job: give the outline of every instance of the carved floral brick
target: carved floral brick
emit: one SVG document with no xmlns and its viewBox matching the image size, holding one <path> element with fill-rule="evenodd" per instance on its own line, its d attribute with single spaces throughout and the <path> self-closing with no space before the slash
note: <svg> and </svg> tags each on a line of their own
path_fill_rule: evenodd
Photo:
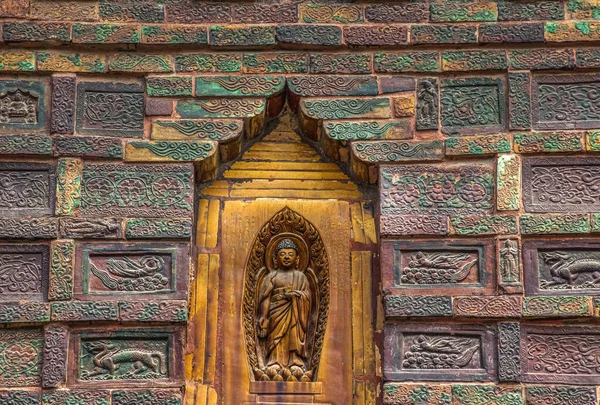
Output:
<svg viewBox="0 0 600 405">
<path fill-rule="evenodd" d="M 42 386 L 46 388 L 56 387 L 64 382 L 66 375 L 68 328 L 64 326 L 53 325 L 45 328 L 44 333 L 43 359 L 42 374 Z"/>
<path fill-rule="evenodd" d="M 589 298 L 585 297 L 561 296 L 562 297 L 552 296 L 550 297 L 544 296 L 525 298 L 523 302 L 523 316 L 532 317 L 582 317 L 591 316 L 592 306 Z"/>
<path fill-rule="evenodd" d="M 0 198 L 0 205 L 3 217 L 16 217 L 50 215 L 54 215 L 54 205 L 55 185 L 56 177 L 54 171 L 54 165 L 45 163 L 0 163 Z"/>
<path fill-rule="evenodd" d="M 93 390 L 71 389 L 69 390 L 59 390 L 45 391 L 42 396 L 43 404 L 46 405 L 66 405 L 72 403 L 80 405 L 110 405 L 110 392 L 108 391 L 97 389 Z"/>
<path fill-rule="evenodd" d="M 521 387 L 517 386 L 474 385 L 453 385 L 452 388 L 453 405 L 469 405 L 473 403 L 504 405 L 523 405 L 523 396 Z"/>
<path fill-rule="evenodd" d="M 500 381 L 505 382 L 518 382 L 521 378 L 521 356 L 520 335 L 521 331 L 519 322 L 502 322 L 498 324 L 498 376 Z"/>
<path fill-rule="evenodd" d="M 527 405 L 561 405 L 565 404 L 574 405 L 597 405 L 597 395 L 595 387 L 561 386 L 532 386 L 526 386 Z"/>
<path fill-rule="evenodd" d="M 49 250 L 47 246 L 41 245 L 13 245 L 1 244 L 0 249 L 0 302 L 5 301 L 17 301 L 22 299 L 42 301 L 47 296 L 46 292 L 48 284 Z"/>
<path fill-rule="evenodd" d="M 5 387 L 38 386 L 41 384 L 41 374 L 43 343 L 44 341 L 42 332 L 38 329 L 2 329 L 0 333 L 0 386 Z"/>
<path fill-rule="evenodd" d="M 183 398 L 180 390 L 174 389 L 150 389 L 146 390 L 118 390 L 112 391 L 112 405 L 134 405 L 138 404 L 151 405 L 182 405 L 183 402 Z"/>
<path fill-rule="evenodd" d="M 188 318 L 187 301 L 154 301 L 150 302 L 142 301 L 122 301 L 118 303 L 119 309 L 120 321 L 147 322 L 168 322 L 173 323 L 186 322 Z"/>
<path fill-rule="evenodd" d="M 432 215 L 490 213 L 493 207 L 494 188 L 493 169 L 488 165 L 442 165 L 382 166 L 380 170 L 380 180 L 381 208 L 382 216 L 394 214 L 425 214 Z"/>
<path fill-rule="evenodd" d="M 522 312 L 522 301 L 520 297 L 514 296 L 484 297 L 473 296 L 471 297 L 457 297 L 453 298 L 453 313 L 455 316 L 470 317 L 498 318 L 503 318 L 520 317 Z"/>
<path fill-rule="evenodd" d="M 451 387 L 448 385 L 435 385 L 427 383 L 422 385 L 410 384 L 386 383 L 383 388 L 383 392 L 384 404 L 389 405 L 420 405 L 422 400 L 426 400 L 428 405 L 447 405 L 451 403 L 452 397 Z"/>
<path fill-rule="evenodd" d="M 452 305 L 451 298 L 446 296 L 387 296 L 385 299 L 385 313 L 387 318 L 404 317 L 411 317 L 448 316 L 452 316 Z"/>
</svg>

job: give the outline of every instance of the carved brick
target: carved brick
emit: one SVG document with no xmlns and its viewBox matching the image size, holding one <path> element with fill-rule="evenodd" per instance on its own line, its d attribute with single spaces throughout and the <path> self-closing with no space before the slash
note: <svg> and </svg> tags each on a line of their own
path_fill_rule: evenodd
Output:
<svg viewBox="0 0 600 405">
<path fill-rule="evenodd" d="M 511 43 L 534 42 L 544 42 L 544 23 L 522 23 L 520 24 L 481 24 L 479 27 L 479 41 L 482 43 Z"/>
<path fill-rule="evenodd" d="M 53 133 L 66 134 L 73 134 L 75 122 L 75 107 L 76 81 L 74 76 L 53 76 L 52 81 L 52 99 L 51 130 Z"/>
<path fill-rule="evenodd" d="M 123 155 L 123 147 L 121 139 L 106 137 L 62 135 L 53 136 L 54 154 L 56 156 L 91 157 L 106 158 L 115 158 L 120 159 Z"/>
<path fill-rule="evenodd" d="M 523 399 L 522 388 L 518 386 L 505 386 L 483 385 L 452 385 L 452 405 L 468 405 L 475 403 L 501 405 L 523 405 Z"/>
<path fill-rule="evenodd" d="M 71 300 L 73 293 L 74 255 L 75 248 L 73 241 L 65 240 L 52 241 L 51 248 L 51 255 L 48 296 L 49 300 L 54 301 Z"/>
<path fill-rule="evenodd" d="M 51 317 L 53 321 L 95 321 L 118 320 L 118 307 L 116 303 L 106 302 L 56 302 L 51 304 L 51 309 L 52 313 Z"/>
<path fill-rule="evenodd" d="M 520 209 L 521 205 L 521 160 L 519 156 L 514 154 L 506 154 L 498 157 L 497 164 L 497 210 L 516 210 Z M 516 222 L 515 224 L 515 233 L 516 231 Z"/>
<path fill-rule="evenodd" d="M 276 36 L 277 42 L 284 43 L 308 45 L 333 46 L 339 46 L 342 42 L 342 31 L 340 27 L 328 25 L 317 25 L 296 24 L 292 25 L 278 25 L 276 29 Z"/>
<path fill-rule="evenodd" d="M 429 12 L 427 4 L 421 3 L 401 3 L 395 4 L 368 4 L 365 8 L 365 17 L 367 21 L 378 23 L 407 23 L 427 21 Z"/>
<path fill-rule="evenodd" d="M 529 49 L 527 50 L 509 50 L 509 67 L 512 69 L 535 70 L 562 69 L 572 69 L 574 66 L 573 49 Z"/>
<path fill-rule="evenodd" d="M 46 52 L 36 52 L 36 67 L 37 71 L 57 72 L 71 72 L 94 73 L 104 73 L 106 66 L 106 55 L 99 53 L 83 53 L 64 51 L 50 51 Z M 75 89 L 73 86 L 73 105 L 71 122 L 74 123 L 75 108 L 74 110 Z M 62 79 L 65 76 L 55 76 Z"/>
<path fill-rule="evenodd" d="M 175 55 L 175 66 L 176 72 L 202 72 L 206 73 L 213 72 L 219 72 L 223 73 L 228 72 L 238 72 L 241 70 L 242 62 L 242 58 L 240 54 L 233 54 L 229 53 L 225 54 L 193 53 Z"/>
<path fill-rule="evenodd" d="M 399 295 L 453 295 L 451 296 L 490 293 L 495 285 L 495 246 L 492 240 L 475 241 L 465 240 L 437 241 L 431 240 L 423 241 L 384 241 L 381 245 L 382 281 L 383 289 L 386 294 Z"/>
<path fill-rule="evenodd" d="M 191 165 L 184 164 L 178 165 L 150 165 L 138 164 L 134 165 L 104 164 L 85 164 L 81 188 L 81 214 L 85 216 L 98 217 L 110 216 L 153 217 L 187 217 L 192 213 L 193 182 L 193 170 Z"/>
<path fill-rule="evenodd" d="M 433 3 L 430 7 L 430 18 L 432 22 L 471 22 L 494 21 L 496 20 L 498 15 L 497 6 L 495 3 L 473 3 L 450 3 Z"/>
<path fill-rule="evenodd" d="M 46 107 L 49 103 L 47 97 L 46 82 L 38 81 L 10 80 L 0 80 L 0 130 L 8 131 L 10 133 L 28 131 L 38 131 L 46 129 Z"/>
<path fill-rule="evenodd" d="M 375 72 L 386 73 L 421 72 L 436 72 L 440 71 L 440 57 L 438 52 L 377 52 L 374 56 L 374 66 Z"/>
<path fill-rule="evenodd" d="M 138 390 L 118 390 L 112 391 L 112 405 L 134 405 L 138 404 L 151 405 L 182 405 L 183 401 L 183 398 L 180 390 L 174 389 L 150 389 L 142 391 Z"/>
<path fill-rule="evenodd" d="M 190 238 L 192 233 L 192 221 L 188 219 L 152 219 L 140 218 L 138 219 L 128 219 L 125 223 L 125 230 L 126 238 L 130 239 L 134 239 L 138 238 L 143 239 L 167 239 Z"/>
<path fill-rule="evenodd" d="M 141 83 L 93 82 L 79 82 L 77 88 L 76 130 L 79 134 L 92 135 L 100 135 L 126 137 L 142 137 L 144 127 L 144 88 Z"/>
<path fill-rule="evenodd" d="M 177 101 L 176 108 L 177 113 L 183 118 L 250 118 L 264 113 L 266 104 L 263 99 L 218 98 L 206 99 L 208 100 L 198 99 L 190 99 Z"/>
<path fill-rule="evenodd" d="M 300 101 L 300 110 L 306 116 L 315 119 L 322 120 L 345 119 L 370 118 L 389 118 L 391 115 L 389 98 L 372 98 L 368 99 L 337 99 L 333 100 L 329 99 L 320 100 L 310 99 Z"/>
<path fill-rule="evenodd" d="M 64 158 L 58 160 L 57 169 L 56 206 L 56 216 L 72 216 L 76 212 L 80 205 L 81 201 L 81 185 L 83 165 L 82 161 L 79 159 Z"/>
<path fill-rule="evenodd" d="M 597 405 L 596 387 L 559 386 L 526 386 L 527 405 Z"/>
<path fill-rule="evenodd" d="M 476 136 L 468 137 L 453 137 L 445 140 L 445 155 L 450 156 L 475 155 L 493 155 L 501 153 L 510 153 L 512 149 L 509 134 L 501 134 L 499 135 Z"/>
<path fill-rule="evenodd" d="M 561 4 L 554 1 L 529 1 L 525 2 L 498 2 L 498 20 L 503 21 L 520 21 L 543 20 L 560 20 L 564 19 L 564 9 Z"/>
<path fill-rule="evenodd" d="M 234 22 L 249 23 L 293 23 L 298 22 L 298 12 L 297 7 L 294 3 L 288 4 L 281 4 L 239 3 L 232 8 L 232 16 Z"/>
<path fill-rule="evenodd" d="M 110 403 L 110 393 L 111 392 L 97 389 L 92 390 L 73 389 L 69 390 L 56 390 L 44 392 L 42 396 L 43 405 L 67 405 L 71 404 L 86 405 L 106 405 Z"/>
<path fill-rule="evenodd" d="M 224 47 L 231 46 L 264 46 L 273 45 L 276 43 L 274 26 L 239 26 L 231 25 L 229 26 L 210 26 L 209 33 L 209 44 L 215 46 L 220 46 Z"/>
<path fill-rule="evenodd" d="M 142 26 L 142 43 L 153 44 L 208 44 L 207 27 L 201 26 L 193 26 L 169 24 L 171 25 L 146 25 Z"/>
<path fill-rule="evenodd" d="M 446 79 L 441 81 L 441 89 L 440 100 L 442 132 L 451 135 L 466 135 L 503 132 L 505 128 L 505 104 L 504 85 L 502 79 L 484 78 L 472 78 L 468 79 Z"/>
<path fill-rule="evenodd" d="M 135 44 L 140 42 L 140 30 L 139 25 L 129 24 L 73 24 L 72 32 L 73 38 L 73 43 L 82 43 L 103 44 L 107 43 L 120 44 Z"/>
<path fill-rule="evenodd" d="M 148 322 L 186 322 L 188 318 L 188 306 L 187 301 L 157 301 L 147 302 L 141 301 L 137 302 L 133 301 L 120 301 L 118 305 L 119 307 L 120 321 Z"/>
<path fill-rule="evenodd" d="M 410 43 L 415 45 L 426 44 L 452 44 L 475 43 L 477 42 L 477 30 L 475 26 L 452 24 L 430 24 L 428 25 L 413 25 L 411 28 L 411 32 Z"/>
<path fill-rule="evenodd" d="M 45 388 L 52 388 L 64 383 L 66 377 L 68 328 L 64 326 L 54 326 L 49 326 L 44 329 L 43 363 L 42 370 L 42 386 Z"/>
<path fill-rule="evenodd" d="M 241 136 L 243 128 L 243 123 L 241 120 L 227 119 L 216 119 L 212 120 L 206 119 L 198 120 L 156 120 L 152 125 L 151 139 L 204 139 L 218 141 L 225 143 Z"/>
<path fill-rule="evenodd" d="M 352 4 L 315 4 L 301 3 L 299 5 L 300 21 L 306 23 L 362 23 L 364 20 L 362 7 Z"/>
<path fill-rule="evenodd" d="M 494 70 L 504 70 L 508 68 L 506 55 L 505 51 L 501 50 L 477 50 L 473 51 L 446 51 L 442 52 L 442 71 L 471 71 Z"/>
<path fill-rule="evenodd" d="M 516 152 L 521 153 L 560 152 L 578 152 L 583 150 L 582 136 L 582 132 L 529 132 L 525 133 L 516 133 L 513 135 Z"/>
<path fill-rule="evenodd" d="M 522 214 L 520 217 L 520 230 L 522 234 L 533 235 L 556 234 L 591 233 L 591 225 L 590 216 L 586 214 Z"/>
<path fill-rule="evenodd" d="M 50 321 L 50 309 L 49 304 L 45 303 L 30 301 L 32 302 L 19 303 L 15 302 L 9 303 L 0 303 L 0 323 L 42 323 Z"/>
<path fill-rule="evenodd" d="M 146 91 L 149 96 L 192 96 L 192 89 L 193 85 L 191 77 L 171 76 L 151 76 L 146 78 Z"/>
<path fill-rule="evenodd" d="M 600 159 L 596 158 L 528 158 L 523 161 L 524 195 L 524 207 L 527 212 L 591 212 L 600 210 L 600 203 L 598 191 L 595 186 L 595 182 L 600 178 Z"/>
<path fill-rule="evenodd" d="M 56 218 L 0 218 L 2 225 L 0 228 L 0 238 L 5 239 L 55 239 L 58 235 L 58 222 Z"/>
<path fill-rule="evenodd" d="M 526 241 L 523 247 L 524 269 L 527 295 L 569 295 L 598 294 L 600 286 L 597 282 L 597 275 L 594 269 L 594 265 L 600 262 L 600 254 L 597 253 L 600 248 L 600 244 L 589 240 L 573 240 L 568 242 L 562 241 Z"/>
<path fill-rule="evenodd" d="M 533 297 L 525 298 L 523 302 L 523 317 L 544 317 L 548 318 L 555 317 L 582 317 L 591 316 L 592 308 L 589 297 L 571 297 L 567 296 L 555 297 L 539 296 L 541 297 Z"/>
<path fill-rule="evenodd" d="M 521 351 L 520 338 L 521 330 L 519 322 L 502 322 L 498 324 L 498 376 L 500 381 L 505 382 L 519 382 L 521 377 Z"/>
<path fill-rule="evenodd" d="M 173 72 L 174 67 L 170 56 L 153 54 L 133 53 L 120 53 L 108 55 L 109 61 L 108 66 L 110 71 L 115 72 L 129 72 L 168 73 Z"/>
<path fill-rule="evenodd" d="M 144 3 L 103 3 L 99 5 L 99 12 L 101 20 L 105 21 L 128 22 L 162 22 L 164 19 L 164 6 L 160 4 L 154 4 L 150 2 Z"/>
<path fill-rule="evenodd" d="M 206 97 L 219 97 L 223 96 L 230 97 L 268 97 L 281 92 L 285 85 L 285 78 L 282 76 L 203 76 L 196 78 L 196 95 Z"/>
<path fill-rule="evenodd" d="M 406 26 L 392 26 L 388 25 L 378 26 L 356 25 L 344 26 L 343 31 L 344 39 L 348 45 L 363 46 L 389 46 L 406 45 L 408 41 L 408 30 Z"/>
<path fill-rule="evenodd" d="M 485 235 L 508 234 L 517 234 L 517 224 L 516 217 L 507 215 L 480 215 L 470 216 L 466 216 L 450 217 L 450 234 L 465 236 Z"/>
<path fill-rule="evenodd" d="M 515 296 L 493 296 L 487 297 L 471 296 L 469 297 L 457 297 L 453 298 L 453 313 L 455 316 L 466 317 L 501 318 L 509 318 L 520 317 L 522 312 L 522 301 L 521 297 Z"/>
<path fill-rule="evenodd" d="M 494 180 L 493 169 L 488 165 L 443 165 L 385 166 L 380 167 L 380 176 L 381 210 L 382 216 L 393 214 L 424 214 L 431 215 L 491 213 L 494 203 Z"/>
<path fill-rule="evenodd" d="M 500 285 L 504 288 L 511 285 L 515 285 L 520 286 L 521 282 L 521 267 L 519 241 L 516 239 L 506 239 L 498 241 L 499 265 L 499 277 Z"/>
<path fill-rule="evenodd" d="M 74 217 L 70 218 L 60 218 L 60 233 L 61 237 L 65 238 L 80 239 L 84 238 L 89 239 L 113 239 L 122 237 L 121 220 L 113 218 L 85 218 Z"/>
<path fill-rule="evenodd" d="M 36 390 L 6 390 L 0 389 L 0 405 L 36 405 L 40 403 L 41 397 L 41 392 Z"/>
<path fill-rule="evenodd" d="M 308 73 L 308 62 L 309 54 L 305 53 L 245 53 L 243 56 L 243 72 L 248 73 L 256 74 L 259 73 Z"/>
<path fill-rule="evenodd" d="M 452 316 L 452 303 L 450 297 L 442 296 L 387 296 L 385 299 L 385 311 L 386 317 L 407 317 Z"/>
<path fill-rule="evenodd" d="M 5 387 L 38 386 L 41 384 L 42 350 L 43 352 L 43 335 L 40 329 L 4 329 L 0 331 L 0 353 L 2 353 L 2 361 L 0 364 L 0 386 Z"/>
<path fill-rule="evenodd" d="M 533 97 L 533 120 L 535 129 L 579 129 L 594 128 L 600 125 L 600 109 L 594 101 L 593 94 L 600 89 L 600 76 L 595 74 L 581 74 L 577 75 L 546 75 L 534 76 L 532 87 Z"/>
<path fill-rule="evenodd" d="M 48 247 L 43 245 L 0 245 L 0 301 L 15 301 L 23 299 L 43 301 L 45 298 L 48 285 L 49 251 Z"/>
<path fill-rule="evenodd" d="M 412 137 L 412 132 L 410 122 L 406 120 L 399 120 L 397 121 L 366 121 L 358 122 L 336 121 L 328 121 L 324 126 L 323 131 L 326 136 L 336 141 L 358 141 L 351 144 L 354 156 L 365 161 L 384 161 L 388 158 L 394 158 L 395 155 L 401 159 L 403 155 L 408 159 L 410 156 L 410 152 L 415 152 L 423 157 L 423 160 L 436 160 L 435 156 L 441 155 L 441 150 L 438 151 L 438 146 L 433 142 L 422 142 L 422 149 L 416 145 L 392 142 L 379 143 L 375 144 L 371 142 L 358 142 L 359 140 L 388 139 L 407 139 Z M 403 152 L 402 146 L 406 147 L 411 151 L 407 153 Z M 376 154 L 378 156 L 369 156 L 370 153 Z M 431 155 L 435 155 L 432 159 Z"/>
<path fill-rule="evenodd" d="M 0 189 L 0 205 L 2 208 L 3 216 L 8 217 L 37 216 L 40 215 L 52 215 L 54 211 L 55 177 L 53 165 L 44 163 L 0 163 L 0 183 L 3 185 Z"/>
<path fill-rule="evenodd" d="M 417 95 L 416 122 L 416 130 L 431 130 L 439 128 L 439 110 L 438 112 L 439 98 L 438 79 L 432 78 L 418 80 Z"/>
<path fill-rule="evenodd" d="M 336 54 L 326 53 L 321 54 L 313 54 L 310 58 L 310 72 L 313 73 L 340 74 L 367 74 L 372 72 L 372 56 L 367 54 L 351 53 Z"/>
<path fill-rule="evenodd" d="M 595 385 L 600 381 L 599 362 L 594 353 L 598 351 L 600 329 L 593 327 L 565 326 L 543 326 L 521 325 L 521 363 L 523 382 L 559 383 L 589 385 Z M 542 404 L 541 399 L 534 403 Z M 528 398 L 530 393 L 528 389 Z"/>
<path fill-rule="evenodd" d="M 384 331 L 384 362 L 383 366 L 384 378 L 388 381 L 419 380 L 440 381 L 484 381 L 493 379 L 496 371 L 496 363 L 495 359 L 496 341 L 493 329 L 480 325 L 457 325 L 449 326 L 440 324 L 432 325 L 402 323 L 400 324 L 386 324 Z M 447 356 L 444 348 L 450 349 L 458 356 Z"/>
<path fill-rule="evenodd" d="M 71 340 L 69 345 L 72 355 L 79 359 L 69 370 L 68 382 L 77 384 L 82 387 L 104 387 L 108 381 L 124 386 L 139 387 L 141 382 L 151 381 L 160 384 L 181 384 L 183 362 L 180 354 L 182 350 L 182 341 L 181 330 L 171 327 L 163 327 L 159 329 L 121 328 L 117 331 L 96 330 L 87 328 L 72 329 L 70 334 Z M 111 364 L 105 361 L 98 365 L 94 363 L 94 359 L 112 360 Z M 120 367 L 110 367 L 112 363 Z M 110 346 L 110 353 L 106 352 Z"/>
<path fill-rule="evenodd" d="M 166 22 L 184 23 L 186 24 L 197 23 L 210 23 L 231 22 L 231 5 L 218 3 L 200 3 L 192 1 L 169 2 L 165 7 L 167 17 Z"/>
<path fill-rule="evenodd" d="M 149 299 L 185 299 L 187 295 L 187 286 L 189 263 L 189 244 L 152 243 L 104 244 L 79 244 L 76 253 L 76 268 L 82 270 L 75 273 L 75 293 L 80 299 L 89 300 L 109 300 L 126 296 L 132 298 L 136 296 Z"/>
<path fill-rule="evenodd" d="M 44 135 L 22 134 L 24 135 L 4 135 L 0 137 L 0 155 L 21 155 L 44 156 L 52 156 L 52 138 Z"/>
<path fill-rule="evenodd" d="M 380 231 L 382 235 L 387 236 L 432 235 L 439 235 L 444 236 L 448 234 L 448 218 L 444 216 L 412 215 L 387 215 L 380 218 Z"/>
<path fill-rule="evenodd" d="M 422 405 L 425 399 L 427 405 L 446 405 L 450 404 L 452 398 L 452 394 L 450 385 L 436 385 L 429 383 L 423 385 L 411 384 L 384 383 L 383 390 L 383 403 L 386 405 Z"/>
<path fill-rule="evenodd" d="M 52 41 L 69 42 L 71 38 L 70 31 L 70 25 L 66 23 L 51 22 L 4 22 L 2 33 L 4 41 L 9 42 L 27 42 Z"/>
<path fill-rule="evenodd" d="M 529 129 L 531 126 L 531 104 L 530 81 L 529 73 L 509 73 L 508 79 L 509 93 L 509 101 L 508 105 L 509 111 L 509 129 L 513 130 L 522 129 Z"/>
<path fill-rule="evenodd" d="M 328 96 L 359 96 L 378 95 L 377 81 L 375 76 L 294 76 L 289 78 L 287 82 L 289 90 L 297 96 L 305 97 Z"/>
<path fill-rule="evenodd" d="M 400 162 L 423 161 L 438 161 L 443 159 L 443 140 L 429 141 L 431 142 L 415 141 L 394 141 L 362 142 L 352 142 L 352 148 L 353 156 L 365 162 L 370 162 L 374 163 L 381 162 Z"/>
</svg>

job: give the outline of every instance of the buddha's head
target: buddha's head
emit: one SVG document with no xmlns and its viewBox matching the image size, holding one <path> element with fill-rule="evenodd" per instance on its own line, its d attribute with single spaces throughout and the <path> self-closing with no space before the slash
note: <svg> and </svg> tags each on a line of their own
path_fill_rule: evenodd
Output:
<svg viewBox="0 0 600 405">
<path fill-rule="evenodd" d="M 282 239 L 278 244 L 275 250 L 275 258 L 280 269 L 288 270 L 293 268 L 297 265 L 298 259 L 298 251 L 297 247 L 294 242 L 290 239 Z"/>
</svg>

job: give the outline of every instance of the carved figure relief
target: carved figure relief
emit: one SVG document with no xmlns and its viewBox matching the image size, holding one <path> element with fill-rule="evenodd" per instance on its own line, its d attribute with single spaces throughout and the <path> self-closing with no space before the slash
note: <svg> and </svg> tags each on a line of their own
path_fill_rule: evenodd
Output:
<svg viewBox="0 0 600 405">
<path fill-rule="evenodd" d="M 267 381 L 308 382 L 316 380 L 323 342 L 329 304 L 329 266 L 327 253 L 317 229 L 299 214 L 286 207 L 266 223 L 255 238 L 246 267 L 243 313 L 244 330 L 249 364 L 255 381 Z"/>
<path fill-rule="evenodd" d="M 500 262 L 501 278 L 504 283 L 518 283 L 520 278 L 519 273 L 518 246 L 516 242 L 507 238 L 500 249 Z"/>
<path fill-rule="evenodd" d="M 167 340 L 155 340 L 142 341 L 115 339 L 107 339 L 105 340 L 97 340 L 83 341 L 81 347 L 81 370 L 80 379 L 85 380 L 112 380 L 135 379 L 159 379 L 168 377 L 167 348 L 168 344 Z"/>
<path fill-rule="evenodd" d="M 36 124 L 38 118 L 37 114 L 38 102 L 38 95 L 19 89 L 0 94 L 0 123 L 21 124 Z"/>
</svg>

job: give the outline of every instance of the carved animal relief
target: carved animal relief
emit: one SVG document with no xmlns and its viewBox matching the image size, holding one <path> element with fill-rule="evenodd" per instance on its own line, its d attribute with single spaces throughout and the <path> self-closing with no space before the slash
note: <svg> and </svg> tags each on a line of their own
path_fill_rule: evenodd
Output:
<svg viewBox="0 0 600 405">
<path fill-rule="evenodd" d="M 316 228 L 299 214 L 286 207 L 266 223 L 255 238 L 246 267 L 243 313 L 243 320 L 248 360 L 255 381 L 267 381 L 308 382 L 316 380 L 326 326 L 329 303 L 329 263 L 323 242 Z"/>
</svg>

